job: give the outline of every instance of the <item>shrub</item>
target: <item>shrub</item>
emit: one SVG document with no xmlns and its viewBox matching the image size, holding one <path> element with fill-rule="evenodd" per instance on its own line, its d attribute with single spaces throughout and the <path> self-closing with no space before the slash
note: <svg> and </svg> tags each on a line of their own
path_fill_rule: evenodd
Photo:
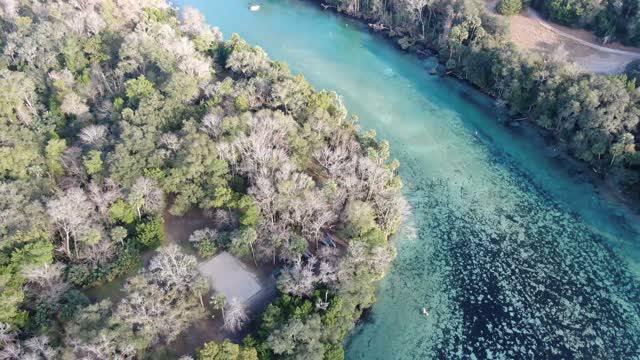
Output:
<svg viewBox="0 0 640 360">
<path fill-rule="evenodd" d="M 164 231 L 163 226 L 164 222 L 162 216 L 155 216 L 149 220 L 141 222 L 136 225 L 136 231 L 137 235 L 135 239 L 137 244 L 147 248 L 154 248 L 158 246 L 164 242 Z"/>
<path fill-rule="evenodd" d="M 86 265 L 82 264 L 78 265 L 72 265 L 68 268 L 67 273 L 67 280 L 76 286 L 83 287 L 91 283 L 91 272 Z"/>
<path fill-rule="evenodd" d="M 211 342 L 205 343 L 203 348 L 198 351 L 197 356 L 197 360 L 257 360 L 258 356 L 255 348 L 248 346 L 243 346 L 232 343 L 228 338 L 222 343 Z"/>
<path fill-rule="evenodd" d="M 65 294 L 62 301 L 62 305 L 60 311 L 60 317 L 63 321 L 67 321 L 71 319 L 79 309 L 83 308 L 90 304 L 90 302 L 86 295 L 79 291 L 74 289 L 72 289 Z"/>
<path fill-rule="evenodd" d="M 50 304 L 46 301 L 42 300 L 37 302 L 35 312 L 29 319 L 29 327 L 33 330 L 42 331 L 48 328 L 54 314 L 54 309 L 52 304 Z"/>
<path fill-rule="evenodd" d="M 217 249 L 217 245 L 218 233 L 213 229 L 207 228 L 194 231 L 190 237 L 189 236 L 189 241 L 192 245 L 197 251 L 200 256 L 205 257 L 211 257 L 216 253 Z"/>
<path fill-rule="evenodd" d="M 118 200 L 110 206 L 109 211 L 109 219 L 112 223 L 121 222 L 125 224 L 131 224 L 135 221 L 136 217 L 136 213 L 135 209 L 128 204 L 122 200 Z"/>
<path fill-rule="evenodd" d="M 234 105 L 237 111 L 241 113 L 249 110 L 249 103 L 247 99 L 243 96 L 239 95 L 235 100 Z"/>
<path fill-rule="evenodd" d="M 115 260 L 102 268 L 102 276 L 95 281 L 105 281 L 109 282 L 126 273 L 140 264 L 140 252 L 134 245 L 128 245 L 124 247 L 121 247 L 115 257 Z"/>
<path fill-rule="evenodd" d="M 119 247 L 111 263 L 99 264 L 92 268 L 90 268 L 85 264 L 72 265 L 67 268 L 67 280 L 77 287 L 88 287 L 100 282 L 109 282 L 124 274 L 133 268 L 139 265 L 140 261 L 140 253 L 135 244 L 127 244 L 129 245 Z"/>
<path fill-rule="evenodd" d="M 627 76 L 629 80 L 635 81 L 635 85 L 640 85 L 640 60 L 637 59 L 632 61 L 627 65 L 625 69 L 625 73 Z"/>
<path fill-rule="evenodd" d="M 518 14 L 522 9 L 522 0 L 501 0 L 498 4 L 496 9 L 498 13 L 508 16 Z"/>
</svg>

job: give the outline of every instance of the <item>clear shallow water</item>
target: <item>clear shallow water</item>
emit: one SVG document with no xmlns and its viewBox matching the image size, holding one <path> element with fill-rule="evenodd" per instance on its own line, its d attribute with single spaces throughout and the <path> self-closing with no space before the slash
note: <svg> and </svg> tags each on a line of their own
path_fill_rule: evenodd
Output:
<svg viewBox="0 0 640 360">
<path fill-rule="evenodd" d="M 390 274 L 380 285 L 378 300 L 369 318 L 354 331 L 347 344 L 347 359 L 405 359 L 447 357 L 508 358 L 631 358 L 639 355 L 640 333 L 640 225 L 637 219 L 595 186 L 583 169 L 562 163 L 540 138 L 527 129 L 508 129 L 497 123 L 491 100 L 458 81 L 427 75 L 433 64 L 403 53 L 359 23 L 323 11 L 299 0 L 261 0 L 261 11 L 249 12 L 249 2 L 233 0 L 180 0 L 177 4 L 198 7 L 206 16 L 209 23 L 219 26 L 227 38 L 235 31 L 252 43 L 262 46 L 273 59 L 286 61 L 294 72 L 303 74 L 317 88 L 333 89 L 343 96 L 349 110 L 360 117 L 363 128 L 376 128 L 381 138 L 390 139 L 394 156 L 401 160 L 407 196 L 412 204 L 419 237 L 415 240 L 398 239 L 399 255 Z M 431 311 L 428 318 L 420 314 L 423 306 Z"/>
</svg>

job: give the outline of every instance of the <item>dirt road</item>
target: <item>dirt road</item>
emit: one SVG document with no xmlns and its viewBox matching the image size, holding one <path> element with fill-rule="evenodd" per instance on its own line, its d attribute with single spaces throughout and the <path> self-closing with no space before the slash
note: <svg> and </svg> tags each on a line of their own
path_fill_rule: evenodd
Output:
<svg viewBox="0 0 640 360">
<path fill-rule="evenodd" d="M 547 22 L 543 19 L 532 9 L 526 9 L 521 14 L 505 18 L 509 25 L 509 37 L 520 49 L 543 55 L 566 60 L 575 64 L 582 69 L 603 74 L 618 74 L 623 72 L 626 65 L 634 59 L 640 59 L 640 49 L 625 47 L 619 44 L 612 44 L 604 45 L 600 44 L 596 36 L 584 30 L 569 28 Z M 496 0 L 487 2 L 487 7 L 494 12 Z"/>
</svg>

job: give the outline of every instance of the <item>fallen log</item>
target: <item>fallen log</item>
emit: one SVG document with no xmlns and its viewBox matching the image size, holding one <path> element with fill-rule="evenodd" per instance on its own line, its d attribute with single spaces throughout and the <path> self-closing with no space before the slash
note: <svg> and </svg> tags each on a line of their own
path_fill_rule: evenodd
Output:
<svg viewBox="0 0 640 360">
<path fill-rule="evenodd" d="M 384 24 L 369 23 L 368 26 L 376 31 L 380 31 L 388 29 Z"/>
</svg>

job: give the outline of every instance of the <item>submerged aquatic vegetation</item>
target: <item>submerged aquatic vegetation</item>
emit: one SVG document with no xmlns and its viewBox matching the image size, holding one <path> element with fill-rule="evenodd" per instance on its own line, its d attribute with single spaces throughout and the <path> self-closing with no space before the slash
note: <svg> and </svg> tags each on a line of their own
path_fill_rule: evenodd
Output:
<svg viewBox="0 0 640 360">
<path fill-rule="evenodd" d="M 634 358 L 640 348 L 640 289 L 626 262 L 610 249 L 603 239 L 585 224 L 579 216 L 566 210 L 504 156 L 486 155 L 488 170 L 466 178 L 456 177 L 426 178 L 416 164 L 403 159 L 407 167 L 402 175 L 407 181 L 408 197 L 414 208 L 420 241 L 401 242 L 398 259 L 382 289 L 382 316 L 373 319 L 379 329 L 387 325 L 390 302 L 406 303 L 404 296 L 429 310 L 429 317 L 418 316 L 418 308 L 408 314 L 396 314 L 402 319 L 404 335 L 401 342 L 391 344 L 390 352 L 401 358 L 473 357 L 484 358 L 528 358 L 540 356 L 547 358 Z M 350 350 L 361 348 L 352 344 Z"/>
</svg>

